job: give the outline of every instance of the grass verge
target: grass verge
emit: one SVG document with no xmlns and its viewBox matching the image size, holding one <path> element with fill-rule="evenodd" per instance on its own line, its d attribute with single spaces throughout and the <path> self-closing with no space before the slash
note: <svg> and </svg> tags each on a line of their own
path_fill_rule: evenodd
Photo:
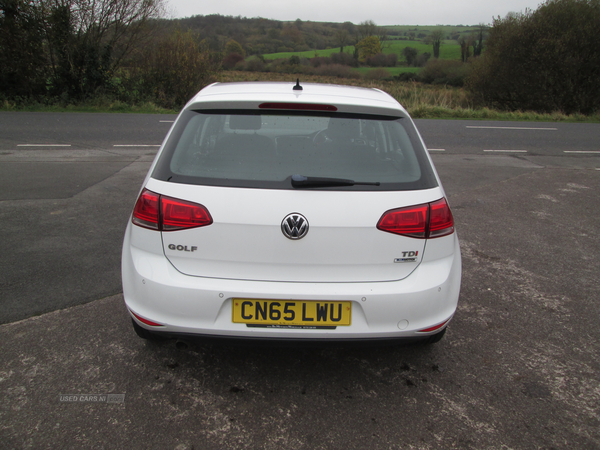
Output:
<svg viewBox="0 0 600 450">
<path fill-rule="evenodd" d="M 388 93 L 406 108 L 413 118 L 515 121 L 572 122 L 583 122 L 600 123 L 600 113 L 590 116 L 580 114 L 568 115 L 558 112 L 547 114 L 532 112 L 509 112 L 493 110 L 488 108 L 477 107 L 469 93 L 465 89 L 439 85 L 431 85 L 415 82 L 405 82 L 359 79 L 350 79 L 327 76 L 300 75 L 301 82 L 308 82 L 360 86 L 380 89 Z M 129 105 L 124 102 L 99 99 L 84 103 L 64 105 L 27 104 L 21 105 L 6 101 L 0 103 L 0 111 L 63 112 L 131 113 L 154 114 L 176 114 L 178 111 L 161 108 L 150 102 L 137 105 Z M 218 80 L 224 82 L 247 81 L 284 81 L 293 83 L 299 75 L 265 72 L 222 71 Z"/>
<path fill-rule="evenodd" d="M 309 82 L 358 86 L 376 88 L 387 92 L 406 108 L 413 118 L 489 120 L 510 121 L 576 122 L 585 122 L 600 123 L 600 114 L 589 116 L 579 114 L 569 115 L 558 112 L 547 114 L 520 111 L 512 112 L 498 111 L 483 107 L 476 107 L 470 94 L 465 89 L 441 85 L 431 85 L 415 82 L 403 82 L 379 80 L 350 79 L 322 76 L 300 75 L 301 82 Z M 291 74 L 252 72 L 228 71 L 221 74 L 220 81 L 224 82 L 245 81 L 283 81 L 294 82 L 299 75 Z"/>
<path fill-rule="evenodd" d="M 151 114 L 176 114 L 178 111 L 162 108 L 151 102 L 147 102 L 137 105 L 132 105 L 119 101 L 111 101 L 104 99 L 102 100 L 94 100 L 72 104 L 51 104 L 35 103 L 18 104 L 6 100 L 0 103 L 0 111 L 37 112 L 82 112 L 105 113 L 128 113 Z"/>
</svg>

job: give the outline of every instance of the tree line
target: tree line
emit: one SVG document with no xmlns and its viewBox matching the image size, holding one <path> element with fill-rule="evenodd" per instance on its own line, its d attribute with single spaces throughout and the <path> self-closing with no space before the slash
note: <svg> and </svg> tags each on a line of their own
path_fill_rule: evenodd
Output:
<svg viewBox="0 0 600 450">
<path fill-rule="evenodd" d="M 536 9 L 494 19 L 486 44 L 487 50 L 473 63 L 467 85 L 481 103 L 490 107 L 508 110 L 531 110 L 541 112 L 559 111 L 567 113 L 597 114 L 600 110 L 600 36 L 598 29 L 600 23 L 600 0 L 548 0 Z"/>
<path fill-rule="evenodd" d="M 104 96 L 130 103 L 152 101 L 168 108 L 181 106 L 201 87 L 214 79 L 220 67 L 220 61 L 199 43 L 198 37 L 193 32 L 169 25 L 160 19 L 164 12 L 164 0 L 0 0 L 0 99 L 19 102 L 66 103 L 86 101 Z"/>
<path fill-rule="evenodd" d="M 0 0 L 0 101 L 59 103 L 77 102 L 107 96 L 129 103 L 151 101 L 163 107 L 178 108 L 205 84 L 217 79 L 219 70 L 243 67 L 248 70 L 264 70 L 265 62 L 261 55 L 274 52 L 339 48 L 339 55 L 306 59 L 292 57 L 272 64 L 278 70 L 351 76 L 350 66 L 394 66 L 401 55 L 408 64 L 425 65 L 419 76 L 420 81 L 453 84 L 455 79 L 464 82 L 477 104 L 494 108 L 593 114 L 600 109 L 600 34 L 596 31 L 600 20 L 600 0 L 548 0 L 536 9 L 496 18 L 489 28 L 480 26 L 477 33 L 453 35 L 461 50 L 460 61 L 442 61 L 437 58 L 447 36 L 439 29 L 420 37 L 431 46 L 432 53 L 419 54 L 408 46 L 398 56 L 385 51 L 390 37 L 400 39 L 399 33 L 366 21 L 356 26 L 349 22 L 332 24 L 304 21 L 282 22 L 259 18 L 199 16 L 176 20 L 163 20 L 164 0 Z M 351 55 L 344 50 L 352 46 Z"/>
</svg>

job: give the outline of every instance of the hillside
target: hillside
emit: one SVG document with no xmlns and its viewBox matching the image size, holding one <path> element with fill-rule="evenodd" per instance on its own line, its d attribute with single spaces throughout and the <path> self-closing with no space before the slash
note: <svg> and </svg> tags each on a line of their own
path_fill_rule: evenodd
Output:
<svg viewBox="0 0 600 450">
<path fill-rule="evenodd" d="M 446 47 L 456 47 L 447 54 L 441 54 L 442 58 L 460 58 L 460 47 L 456 41 L 461 37 L 468 37 L 480 28 L 476 26 L 422 26 L 400 25 L 379 27 L 372 22 L 366 21 L 360 24 L 301 21 L 286 22 L 260 18 L 253 18 L 212 15 L 203 16 L 199 15 L 188 18 L 160 21 L 167 25 L 178 25 L 184 30 L 191 30 L 214 51 L 223 51 L 227 43 L 232 39 L 240 44 L 246 55 L 263 55 L 269 59 L 289 57 L 291 53 L 306 52 L 298 57 L 313 57 L 317 49 L 319 56 L 328 56 L 332 52 L 339 51 L 340 47 L 352 47 L 361 39 L 372 34 L 377 35 L 382 41 L 387 40 L 382 53 L 401 53 L 402 49 L 408 45 L 417 48 L 420 52 L 431 51 L 431 45 L 425 43 L 434 30 L 443 30 Z M 331 49 L 324 53 L 319 50 Z"/>
</svg>

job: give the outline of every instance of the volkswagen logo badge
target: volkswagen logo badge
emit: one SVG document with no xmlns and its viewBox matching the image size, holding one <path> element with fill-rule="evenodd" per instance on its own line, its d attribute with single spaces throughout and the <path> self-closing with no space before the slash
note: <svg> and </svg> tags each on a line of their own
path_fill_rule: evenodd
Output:
<svg viewBox="0 0 600 450">
<path fill-rule="evenodd" d="M 291 213 L 284 218 L 281 224 L 281 228 L 284 235 L 288 238 L 294 240 L 298 240 L 303 238 L 308 232 L 309 228 L 309 224 L 306 218 L 302 215 L 298 213 Z"/>
</svg>

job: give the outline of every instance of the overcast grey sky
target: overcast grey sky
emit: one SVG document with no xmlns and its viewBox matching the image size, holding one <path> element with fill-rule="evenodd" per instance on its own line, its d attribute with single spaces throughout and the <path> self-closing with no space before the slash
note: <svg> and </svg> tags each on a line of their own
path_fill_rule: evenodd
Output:
<svg viewBox="0 0 600 450">
<path fill-rule="evenodd" d="M 387 0 L 261 0 L 257 1 L 239 0 L 167 0 L 171 17 L 187 17 L 195 15 L 221 14 L 226 16 L 259 17 L 287 21 L 299 18 L 305 21 L 338 22 L 350 21 L 356 24 L 366 20 L 372 20 L 378 25 L 433 25 L 442 24 L 455 25 L 459 24 L 472 25 L 491 23 L 493 18 L 499 16 L 504 17 L 509 11 L 520 12 L 527 8 L 536 9 L 543 2 L 539 0 Z"/>
</svg>

